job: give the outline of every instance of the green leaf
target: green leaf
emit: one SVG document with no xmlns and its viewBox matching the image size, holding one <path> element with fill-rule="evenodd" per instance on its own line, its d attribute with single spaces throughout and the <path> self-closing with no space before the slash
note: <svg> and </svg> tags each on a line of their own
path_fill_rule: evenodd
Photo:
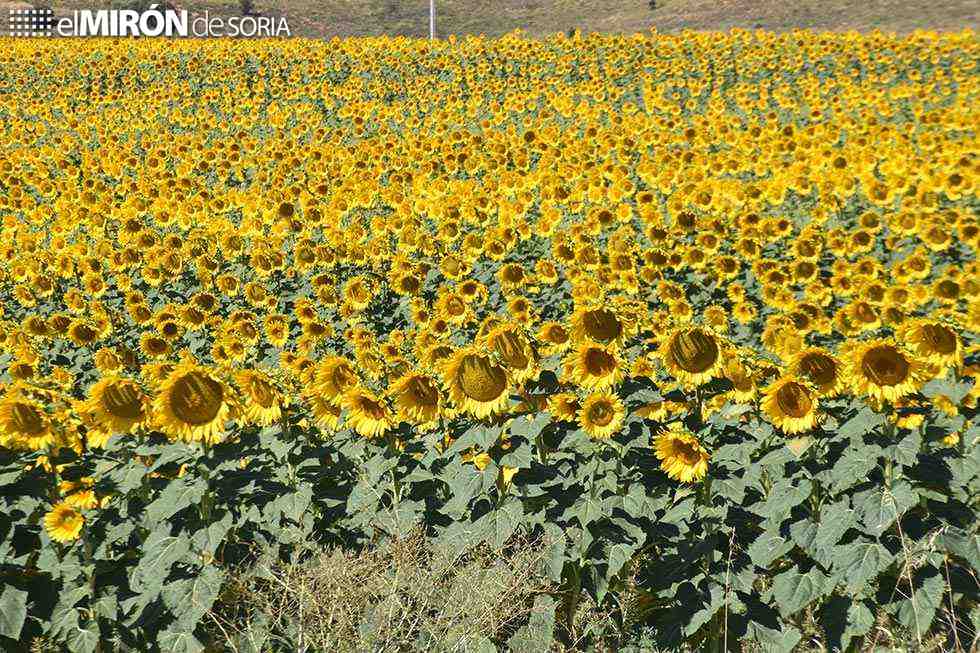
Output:
<svg viewBox="0 0 980 653">
<path fill-rule="evenodd" d="M 885 455 L 890 457 L 897 463 L 908 466 L 914 465 L 917 461 L 917 455 L 920 451 L 922 446 L 922 438 L 918 428 L 909 432 L 899 442 L 885 450 Z"/>
<path fill-rule="evenodd" d="M 206 490 L 206 485 L 203 479 L 184 476 L 171 482 L 165 487 L 156 500 L 149 504 L 146 509 L 146 520 L 151 527 L 171 517 L 180 511 L 192 505 L 199 504 Z"/>
<path fill-rule="evenodd" d="M 958 382 L 952 378 L 947 378 L 943 379 L 934 379 L 926 383 L 921 390 L 922 394 L 931 399 L 941 394 L 947 397 L 955 404 L 959 404 L 962 400 L 970 391 L 972 386 L 968 381 Z"/>
<path fill-rule="evenodd" d="M 455 475 L 448 482 L 450 499 L 441 507 L 440 511 L 451 518 L 456 520 L 461 519 L 468 509 L 472 499 L 480 494 L 482 487 L 482 473 L 472 466 L 461 466 Z"/>
<path fill-rule="evenodd" d="M 539 412 L 532 416 L 520 417 L 514 419 L 509 426 L 509 430 L 512 435 L 525 437 L 529 440 L 534 440 L 551 421 L 551 415 L 547 412 Z"/>
<path fill-rule="evenodd" d="M 945 545 L 947 551 L 952 554 L 962 559 L 971 565 L 976 572 L 980 573 L 980 535 L 976 534 L 971 535 L 960 529 L 951 528 L 941 535 L 941 543 Z"/>
<path fill-rule="evenodd" d="M 755 538 L 748 548 L 748 553 L 753 564 L 763 569 L 767 568 L 777 559 L 789 552 L 792 548 L 792 543 L 784 539 L 776 533 L 767 531 Z"/>
<path fill-rule="evenodd" d="M 505 466 L 520 469 L 525 469 L 531 467 L 532 455 L 532 451 L 530 445 L 524 441 L 520 441 L 517 445 L 502 455 L 497 463 L 501 467 Z"/>
<path fill-rule="evenodd" d="M 223 575 L 220 569 L 212 565 L 206 565 L 191 577 L 168 582 L 161 593 L 164 604 L 169 608 L 177 618 L 177 624 L 188 630 L 192 629 L 212 607 L 220 591 Z"/>
<path fill-rule="evenodd" d="M 309 507 L 312 500 L 313 491 L 311 485 L 304 483 L 294 492 L 282 497 L 279 501 L 283 516 L 295 522 L 300 522 L 302 517 Z"/>
<path fill-rule="evenodd" d="M 914 588 L 910 596 L 899 602 L 897 616 L 900 623 L 918 633 L 919 638 L 923 636 L 928 632 L 944 594 L 945 580 L 939 571 L 931 567 L 918 569 L 913 578 Z"/>
<path fill-rule="evenodd" d="M 874 615 L 864 601 L 858 601 L 851 604 L 848 610 L 847 616 L 846 633 L 855 636 L 860 636 L 869 632 L 874 624 Z"/>
<path fill-rule="evenodd" d="M 508 642 L 510 649 L 514 651 L 547 651 L 552 649 L 555 621 L 556 602 L 551 596 L 540 594 L 535 597 L 533 606 L 527 624 L 519 629 Z"/>
<path fill-rule="evenodd" d="M 773 582 L 772 596 L 780 613 L 785 617 L 791 616 L 823 595 L 828 589 L 829 579 L 815 567 L 803 575 L 794 568 L 790 569 L 785 572 L 774 577 Z"/>
<path fill-rule="evenodd" d="M 773 486 L 765 500 L 754 504 L 751 509 L 757 514 L 777 524 L 789 517 L 793 508 L 805 500 L 810 494 L 811 490 L 809 482 L 804 484 L 794 485 L 790 479 L 780 479 Z"/>
<path fill-rule="evenodd" d="M 474 523 L 473 528 L 479 533 L 481 541 L 489 542 L 496 549 L 501 548 L 516 530 L 523 516 L 523 508 L 521 502 L 513 497 L 508 497 L 497 509 L 492 510 Z"/>
<path fill-rule="evenodd" d="M 213 521 L 205 528 L 198 530 L 192 537 L 192 541 L 195 551 L 209 553 L 207 554 L 214 555 L 218 548 L 224 540 L 226 534 L 231 528 L 233 520 L 231 513 L 225 511 L 220 518 Z"/>
<path fill-rule="evenodd" d="M 18 640 L 26 617 L 26 608 L 28 596 L 28 592 L 7 585 L 0 596 L 0 636 Z"/>
<path fill-rule="evenodd" d="M 815 541 L 815 545 L 819 548 L 829 550 L 838 543 L 846 531 L 856 525 L 856 516 L 846 500 L 827 506 L 823 506 L 820 511 L 820 520 Z"/>
<path fill-rule="evenodd" d="M 475 425 L 459 436 L 447 450 L 445 455 L 452 456 L 463 452 L 471 447 L 475 447 L 480 451 L 488 451 L 500 438 L 502 431 L 502 427 L 498 426 L 493 426 Z"/>
<path fill-rule="evenodd" d="M 612 578 L 618 574 L 633 556 L 634 548 L 622 543 L 617 543 L 609 547 L 608 558 L 607 577 Z"/>
<path fill-rule="evenodd" d="M 161 650 L 170 653 L 200 653 L 206 649 L 201 642 L 190 632 L 186 630 L 175 630 L 167 629 L 159 634 L 157 640 Z"/>
<path fill-rule="evenodd" d="M 834 562 L 834 578 L 837 584 L 844 583 L 851 594 L 856 594 L 869 590 L 869 583 L 891 563 L 892 557 L 891 553 L 878 542 L 856 542 L 838 547 Z"/>
<path fill-rule="evenodd" d="M 800 437 L 787 440 L 785 444 L 788 450 L 798 459 L 808 450 L 813 443 L 813 439 L 809 437 Z"/>
<path fill-rule="evenodd" d="M 588 527 L 592 522 L 602 517 L 604 513 L 601 500 L 595 497 L 589 492 L 584 492 L 567 512 L 567 516 L 578 519 L 580 525 L 584 528 Z"/>
<path fill-rule="evenodd" d="M 747 634 L 751 640 L 758 642 L 764 653 L 791 653 L 802 638 L 800 631 L 790 624 L 782 624 L 782 630 L 769 628 L 754 620 L 749 620 L 747 627 Z"/>
<path fill-rule="evenodd" d="M 852 440 L 856 444 L 862 444 L 864 435 L 871 432 L 876 428 L 884 424 L 884 417 L 865 405 L 859 410 L 857 414 L 841 425 L 837 430 L 837 437 L 848 439 Z"/>
<path fill-rule="evenodd" d="M 184 536 L 173 536 L 169 534 L 169 525 L 163 524 L 149 535 L 142 548 L 142 554 L 132 574 L 131 583 L 133 590 L 141 594 L 148 594 L 151 600 L 160 592 L 173 564 L 182 559 L 190 550 L 190 540 Z"/>
<path fill-rule="evenodd" d="M 866 447 L 861 449 L 847 448 L 829 472 L 831 491 L 836 494 L 867 481 L 869 473 L 877 466 L 877 457 L 870 454 Z"/>
<path fill-rule="evenodd" d="M 67 636 L 67 642 L 72 653 L 93 653 L 101 640 L 101 636 L 98 625 L 95 621 L 87 621 L 83 627 L 75 626 L 68 631 Z"/>
<path fill-rule="evenodd" d="M 545 567 L 545 571 L 549 579 L 555 582 L 561 582 L 562 574 L 564 568 L 566 544 L 566 538 L 565 531 L 555 523 L 545 523 L 544 528 L 545 536 L 544 540 L 547 545 L 546 556 L 544 561 Z"/>
<path fill-rule="evenodd" d="M 894 482 L 891 489 L 885 488 L 876 489 L 869 494 L 863 505 L 860 506 L 862 520 L 869 534 L 879 537 L 899 518 L 910 508 L 918 503 L 918 497 L 911 484 L 904 480 Z"/>
</svg>

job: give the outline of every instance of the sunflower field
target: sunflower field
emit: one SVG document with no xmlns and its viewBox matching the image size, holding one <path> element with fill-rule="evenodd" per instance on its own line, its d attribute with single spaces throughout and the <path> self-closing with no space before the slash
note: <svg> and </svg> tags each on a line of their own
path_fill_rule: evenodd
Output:
<svg viewBox="0 0 980 653">
<path fill-rule="evenodd" d="M 545 573 L 561 590 L 535 599 L 549 614 L 533 645 L 504 633 L 475 633 L 461 650 L 548 650 L 583 599 L 612 605 L 629 569 L 643 598 L 639 628 L 660 648 L 807 651 L 815 632 L 824 650 L 866 650 L 884 623 L 905 629 L 912 646 L 939 639 L 949 650 L 976 647 L 980 613 L 980 262 L 980 42 L 973 33 L 735 32 L 487 38 L 210 41 L 3 39 L 0 72 L 0 649 L 25 651 L 35 637 L 69 651 L 215 651 L 207 615 L 221 602 L 228 572 L 263 555 L 289 559 L 304 541 L 361 549 L 417 528 L 442 547 L 505 546 L 520 533 L 547 545 Z"/>
</svg>

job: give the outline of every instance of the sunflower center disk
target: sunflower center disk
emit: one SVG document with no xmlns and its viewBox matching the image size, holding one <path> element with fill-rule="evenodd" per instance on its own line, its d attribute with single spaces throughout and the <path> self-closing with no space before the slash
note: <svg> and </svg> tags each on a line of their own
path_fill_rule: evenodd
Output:
<svg viewBox="0 0 980 653">
<path fill-rule="evenodd" d="M 812 407 L 812 401 L 809 396 L 807 390 L 802 386 L 794 382 L 790 382 L 781 387 L 777 392 L 776 399 L 781 412 L 794 418 L 800 418 L 806 416 L 810 411 Z"/>
<path fill-rule="evenodd" d="M 102 404 L 106 412 L 113 416 L 125 419 L 136 420 L 142 418 L 144 414 L 144 410 L 138 390 L 133 384 L 116 384 L 106 389 L 102 397 Z"/>
<path fill-rule="evenodd" d="M 606 343 L 616 339 L 622 334 L 622 326 L 612 312 L 604 309 L 599 309 L 585 313 L 583 321 L 585 331 L 591 338 L 599 342 Z"/>
<path fill-rule="evenodd" d="M 590 421 L 598 426 L 606 426 L 611 422 L 614 416 L 614 413 L 611 406 L 606 403 L 598 403 L 591 408 L 589 412 Z"/>
<path fill-rule="evenodd" d="M 482 402 L 488 402 L 498 398 L 504 391 L 506 387 L 506 372 L 501 368 L 494 365 L 485 357 L 474 355 L 468 355 L 463 360 L 457 375 L 457 380 L 465 395 L 474 400 Z"/>
<path fill-rule="evenodd" d="M 224 395 L 223 389 L 218 382 L 199 373 L 193 372 L 182 377 L 175 382 L 170 394 L 171 403 L 173 412 L 176 417 L 187 424 L 198 425 L 210 423 L 218 414 L 223 403 Z"/>
<path fill-rule="evenodd" d="M 15 404 L 12 409 L 11 416 L 11 421 L 14 428 L 10 430 L 13 430 L 21 434 L 32 435 L 43 432 L 45 428 L 45 423 L 42 414 L 34 407 L 28 404 Z"/>
<path fill-rule="evenodd" d="M 616 368 L 616 362 L 612 355 L 600 349 L 590 349 L 585 356 L 585 366 L 591 376 L 601 377 L 609 374 Z"/>
<path fill-rule="evenodd" d="M 902 354 L 892 347 L 879 347 L 866 352 L 861 364 L 862 371 L 869 379 L 882 386 L 895 386 L 905 381 L 908 377 L 910 367 L 908 362 Z"/>
<path fill-rule="evenodd" d="M 679 367 L 689 373 L 699 373 L 704 372 L 712 367 L 718 359 L 719 352 L 718 345 L 712 337 L 701 331 L 698 330 L 679 334 L 670 345 L 670 353 Z"/>
<path fill-rule="evenodd" d="M 925 340 L 929 347 L 935 352 L 941 354 L 952 354 L 956 349 L 957 342 L 955 335 L 948 329 L 944 327 L 936 325 L 926 325 L 923 330 Z"/>
<path fill-rule="evenodd" d="M 815 384 L 819 386 L 824 386 L 829 384 L 834 381 L 836 374 L 836 368 L 834 362 L 828 357 L 821 355 L 811 355 L 804 358 L 800 364 L 800 370 L 805 375 Z"/>
<path fill-rule="evenodd" d="M 696 464 L 700 458 L 698 451 L 691 445 L 685 442 L 675 442 L 675 456 L 681 459 L 688 466 Z"/>
</svg>

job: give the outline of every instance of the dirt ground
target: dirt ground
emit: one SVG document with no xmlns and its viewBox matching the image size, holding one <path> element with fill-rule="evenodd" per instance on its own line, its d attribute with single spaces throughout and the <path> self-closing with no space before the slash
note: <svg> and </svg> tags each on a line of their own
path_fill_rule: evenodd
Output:
<svg viewBox="0 0 980 653">
<path fill-rule="evenodd" d="M 654 28 L 665 33 L 687 29 L 704 30 L 726 30 L 733 27 L 782 31 L 800 28 L 818 30 L 873 30 L 908 32 L 919 28 L 949 31 L 980 27 L 980 2 L 974 0 L 522 0 L 436 0 L 437 35 L 477 33 L 497 35 L 519 28 L 536 35 L 572 29 L 622 33 L 644 32 Z M 268 16 L 285 16 L 293 34 L 314 37 L 390 34 L 428 36 L 428 0 L 254 0 L 255 11 Z M 198 14 L 206 10 L 213 15 L 241 15 L 241 0 L 176 0 L 175 4 Z M 32 5 L 53 8 L 55 12 L 123 6 L 121 0 L 33 0 Z M 0 11 L 16 6 L 25 6 L 24 2 L 0 3 Z"/>
</svg>

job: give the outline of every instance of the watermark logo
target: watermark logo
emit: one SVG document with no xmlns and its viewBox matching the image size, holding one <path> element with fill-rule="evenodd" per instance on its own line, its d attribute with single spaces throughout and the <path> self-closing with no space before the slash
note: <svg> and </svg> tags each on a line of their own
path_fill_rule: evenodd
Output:
<svg viewBox="0 0 980 653">
<path fill-rule="evenodd" d="M 51 9 L 10 9 L 8 19 L 9 35 L 20 37 L 48 37 L 52 36 L 71 37 L 107 36 L 118 37 L 134 36 L 145 37 L 290 37 L 291 33 L 285 17 L 276 18 L 263 16 L 233 16 L 227 17 L 211 16 L 207 10 L 202 14 L 191 16 L 187 10 L 170 8 L 160 9 L 154 4 L 144 11 L 127 10 L 75 10 L 69 15 L 55 16 Z"/>
<path fill-rule="evenodd" d="M 49 9 L 9 9 L 8 26 L 9 36 L 26 37 L 35 37 L 52 36 L 54 19 L 53 11 Z"/>
</svg>

